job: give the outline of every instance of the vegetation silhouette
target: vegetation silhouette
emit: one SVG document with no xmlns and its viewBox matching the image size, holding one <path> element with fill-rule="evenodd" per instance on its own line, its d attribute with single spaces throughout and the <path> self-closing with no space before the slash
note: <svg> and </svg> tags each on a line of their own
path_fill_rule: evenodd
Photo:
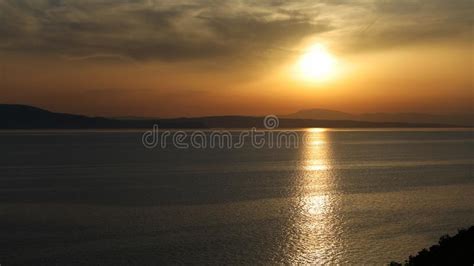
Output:
<svg viewBox="0 0 474 266">
<path fill-rule="evenodd" d="M 459 230 L 457 234 L 453 236 L 446 235 L 442 236 L 437 244 L 432 246 L 428 249 L 424 249 L 418 252 L 417 256 L 410 256 L 404 263 L 392 262 L 391 261 L 390 266 L 411 265 L 474 265 L 474 226 L 469 227 L 471 228 Z"/>
</svg>

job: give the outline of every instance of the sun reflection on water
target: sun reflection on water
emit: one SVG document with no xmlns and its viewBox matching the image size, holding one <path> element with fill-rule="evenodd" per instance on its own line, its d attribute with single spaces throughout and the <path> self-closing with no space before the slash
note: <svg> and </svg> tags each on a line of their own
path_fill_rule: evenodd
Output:
<svg viewBox="0 0 474 266">
<path fill-rule="evenodd" d="M 308 128 L 307 127 L 306 132 L 313 133 L 318 133 L 327 131 L 327 129 L 325 128 Z M 314 136 L 309 136 L 312 137 Z"/>
<path fill-rule="evenodd" d="M 311 196 L 306 198 L 305 201 L 306 209 L 309 215 L 319 215 L 323 214 L 327 211 L 328 197 L 329 196 L 323 195 L 314 195 L 316 196 Z"/>
<path fill-rule="evenodd" d="M 329 133 L 323 129 L 309 129 L 304 133 L 306 134 L 307 144 L 301 149 L 301 164 L 298 172 L 295 176 L 297 189 L 294 209 L 295 213 L 292 222 L 292 231 L 297 233 L 288 239 L 292 248 L 288 250 L 291 258 L 289 262 L 292 264 L 308 263 L 317 264 L 338 263 L 337 258 L 343 251 L 343 246 L 341 237 L 342 231 L 338 217 L 337 212 L 339 202 L 336 190 L 336 186 L 333 174 L 331 168 L 331 143 L 329 137 Z"/>
<path fill-rule="evenodd" d="M 310 171 L 322 171 L 327 170 L 329 169 L 329 165 L 325 161 L 321 160 L 309 160 L 308 162 L 307 160 L 307 165 L 304 166 L 304 169 Z"/>
</svg>

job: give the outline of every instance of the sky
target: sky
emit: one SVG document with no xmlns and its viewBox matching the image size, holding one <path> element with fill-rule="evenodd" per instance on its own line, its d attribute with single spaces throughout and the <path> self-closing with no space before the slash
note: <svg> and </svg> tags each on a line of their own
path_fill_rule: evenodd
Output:
<svg viewBox="0 0 474 266">
<path fill-rule="evenodd" d="M 473 112 L 474 89 L 473 70 L 473 25 L 474 3 L 470 0 L 300 0 L 293 1 L 275 0 L 202 0 L 189 1 L 127 0 L 0 0 L 0 103 L 28 104 L 56 111 L 97 116 L 179 117 L 183 116 L 288 114 L 302 109 L 323 108 L 355 113 L 374 112 L 419 112 L 445 114 Z M 299 63 L 313 47 L 323 47 L 332 62 L 330 71 L 323 78 L 313 79 L 302 76 Z M 314 65 L 321 65 L 317 56 Z"/>
</svg>

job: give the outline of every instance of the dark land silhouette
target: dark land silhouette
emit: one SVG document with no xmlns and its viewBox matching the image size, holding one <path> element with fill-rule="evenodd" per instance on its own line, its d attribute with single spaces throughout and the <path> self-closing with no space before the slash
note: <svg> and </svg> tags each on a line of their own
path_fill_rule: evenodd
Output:
<svg viewBox="0 0 474 266">
<path fill-rule="evenodd" d="M 265 118 L 256 116 L 218 116 L 183 118 L 157 119 L 115 118 L 91 117 L 80 115 L 51 112 L 40 108 L 24 105 L 0 104 L 0 129 L 119 129 L 150 128 L 156 124 L 163 128 L 249 128 L 253 127 L 260 128 L 264 127 L 263 122 Z M 282 116 L 278 128 L 300 128 L 317 127 L 340 128 L 393 128 L 416 127 L 456 127 L 464 125 L 435 123 L 380 122 L 351 120 L 293 118 Z"/>
<path fill-rule="evenodd" d="M 451 114 L 441 115 L 409 112 L 403 113 L 374 113 L 352 114 L 338 111 L 323 109 L 306 109 L 308 110 L 303 110 L 287 115 L 282 115 L 281 118 L 304 119 L 316 119 L 339 120 L 352 120 L 357 121 L 380 122 L 392 122 L 415 123 L 449 124 L 469 126 L 474 126 L 474 114 L 464 113 Z"/>
<path fill-rule="evenodd" d="M 392 262 L 390 266 L 403 265 L 474 265 L 474 226 L 469 227 L 471 228 L 459 230 L 457 234 L 452 237 L 448 235 L 442 236 L 437 244 L 432 246 L 428 249 L 421 250 L 417 255 L 409 257 L 404 263 Z"/>
</svg>

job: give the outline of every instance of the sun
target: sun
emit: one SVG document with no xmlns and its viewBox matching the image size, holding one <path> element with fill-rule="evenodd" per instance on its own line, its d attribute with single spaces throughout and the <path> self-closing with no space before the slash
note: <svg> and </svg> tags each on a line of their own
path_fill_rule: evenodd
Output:
<svg viewBox="0 0 474 266">
<path fill-rule="evenodd" d="M 303 79 L 313 81 L 321 81 L 329 79 L 332 75 L 334 71 L 335 63 L 335 59 L 322 44 L 317 44 L 312 46 L 303 54 L 299 60 L 297 67 L 300 75 Z"/>
</svg>

